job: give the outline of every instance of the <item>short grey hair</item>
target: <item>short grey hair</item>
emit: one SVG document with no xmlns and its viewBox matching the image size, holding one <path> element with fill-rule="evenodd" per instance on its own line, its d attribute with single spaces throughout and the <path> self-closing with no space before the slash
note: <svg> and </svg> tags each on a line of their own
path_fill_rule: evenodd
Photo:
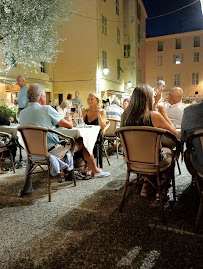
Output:
<svg viewBox="0 0 203 269">
<path fill-rule="evenodd" d="M 121 103 L 119 99 L 117 98 L 115 98 L 112 102 L 111 104 L 117 104 L 115 105 L 120 106 Z"/>
<path fill-rule="evenodd" d="M 29 88 L 27 92 L 28 101 L 31 102 L 38 102 L 40 99 L 41 95 L 45 93 L 45 89 L 43 85 L 37 83 L 33 83 Z"/>
<path fill-rule="evenodd" d="M 164 86 L 165 88 L 165 81 L 161 80 L 160 79 L 157 83 L 158 88 L 160 86 Z"/>
</svg>

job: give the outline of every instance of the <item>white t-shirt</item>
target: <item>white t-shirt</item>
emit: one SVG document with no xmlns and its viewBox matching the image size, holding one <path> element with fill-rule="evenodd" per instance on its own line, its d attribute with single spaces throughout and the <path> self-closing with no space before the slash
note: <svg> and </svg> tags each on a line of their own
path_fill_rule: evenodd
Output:
<svg viewBox="0 0 203 269">
<path fill-rule="evenodd" d="M 182 119 L 184 110 L 184 105 L 183 107 L 182 102 L 178 102 L 178 103 L 171 105 L 166 109 L 166 112 L 169 118 L 172 122 L 176 128 L 180 128 L 181 126 Z"/>
</svg>

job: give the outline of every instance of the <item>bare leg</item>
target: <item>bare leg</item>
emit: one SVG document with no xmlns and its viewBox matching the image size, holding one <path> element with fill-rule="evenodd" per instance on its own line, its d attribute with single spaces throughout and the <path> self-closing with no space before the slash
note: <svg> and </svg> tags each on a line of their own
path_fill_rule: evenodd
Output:
<svg viewBox="0 0 203 269">
<path fill-rule="evenodd" d="M 85 147 L 84 146 L 82 139 L 78 139 L 76 142 L 75 151 L 74 149 L 75 153 L 77 151 L 82 150 L 83 156 L 86 161 L 87 161 L 88 169 L 88 173 L 89 175 L 93 175 L 94 177 L 94 173 L 100 173 L 101 171 L 96 165 L 94 158 L 94 156 L 89 154 L 89 153 Z"/>
</svg>

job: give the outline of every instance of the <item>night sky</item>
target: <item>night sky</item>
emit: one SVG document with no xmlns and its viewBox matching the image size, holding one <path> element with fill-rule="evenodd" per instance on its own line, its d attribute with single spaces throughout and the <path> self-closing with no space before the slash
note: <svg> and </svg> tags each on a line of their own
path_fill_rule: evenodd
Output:
<svg viewBox="0 0 203 269">
<path fill-rule="evenodd" d="M 164 35 L 179 33 L 192 31 L 199 30 L 203 30 L 203 16 L 201 10 L 201 5 L 199 0 L 143 0 L 146 10 L 148 17 L 146 22 L 147 26 L 147 37 L 159 36 Z M 170 12 L 174 12 L 173 13 L 157 18 L 152 18 Z M 182 9 L 175 12 L 174 11 L 178 9 Z M 189 5 L 189 6 L 184 8 L 182 7 Z"/>
</svg>

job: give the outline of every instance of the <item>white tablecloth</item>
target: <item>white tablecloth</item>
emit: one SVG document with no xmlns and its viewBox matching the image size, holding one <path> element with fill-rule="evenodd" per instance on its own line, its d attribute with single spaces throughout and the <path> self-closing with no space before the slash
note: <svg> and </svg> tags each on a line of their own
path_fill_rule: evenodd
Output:
<svg viewBox="0 0 203 269">
<path fill-rule="evenodd" d="M 3 132 L 8 133 L 12 135 L 12 138 L 17 140 L 18 139 L 17 132 L 17 127 L 20 125 L 18 124 L 12 124 L 9 126 L 4 126 L 6 125 L 0 126 L 0 132 Z"/>
<path fill-rule="evenodd" d="M 84 138 L 83 139 L 83 143 L 85 147 L 90 154 L 90 156 L 93 152 L 93 149 L 98 135 L 100 130 L 100 126 L 94 126 L 90 125 L 84 128 L 74 128 L 70 129 L 62 128 L 58 128 L 57 131 L 69 136 L 71 136 L 76 139 L 77 139 L 80 137 Z"/>
</svg>

